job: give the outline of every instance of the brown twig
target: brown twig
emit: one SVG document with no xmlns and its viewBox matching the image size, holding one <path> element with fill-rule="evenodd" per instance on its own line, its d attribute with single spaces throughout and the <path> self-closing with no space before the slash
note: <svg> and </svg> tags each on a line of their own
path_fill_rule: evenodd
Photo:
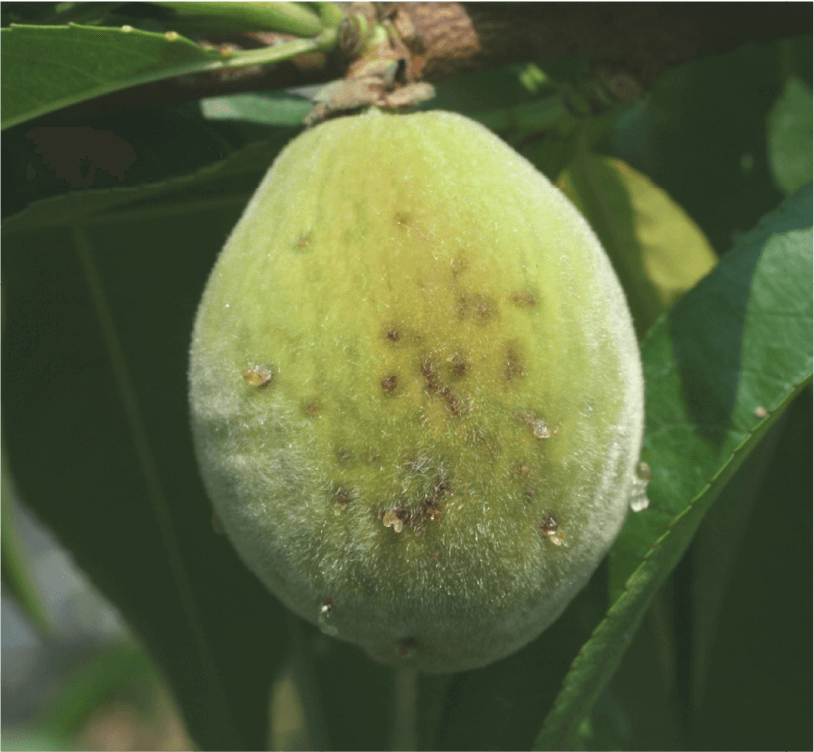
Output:
<svg viewBox="0 0 814 752">
<path fill-rule="evenodd" d="M 434 83 L 505 63 L 533 60 L 538 62 L 565 57 L 583 57 L 616 65 L 629 71 L 645 89 L 650 88 L 661 73 L 670 66 L 704 56 L 726 52 L 746 44 L 765 42 L 811 32 L 812 5 L 808 3 L 485 3 L 419 2 L 377 4 L 375 14 L 392 29 L 407 49 L 408 80 Z M 318 53 L 270 66 L 176 78 L 136 87 L 61 110 L 55 117 L 74 117 L 113 112 L 226 94 L 318 84 L 343 77 L 355 62 L 343 55 Z M 230 43 L 246 48 L 268 45 L 285 38 L 280 34 L 240 34 L 207 42 Z M 351 3 L 346 6 L 347 11 L 371 13 L 371 3 Z"/>
</svg>

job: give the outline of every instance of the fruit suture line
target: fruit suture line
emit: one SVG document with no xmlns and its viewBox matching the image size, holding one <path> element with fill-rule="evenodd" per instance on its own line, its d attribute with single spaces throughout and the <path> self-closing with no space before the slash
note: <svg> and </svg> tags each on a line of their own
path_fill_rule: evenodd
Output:
<svg viewBox="0 0 814 752">
<path fill-rule="evenodd" d="M 649 468 L 638 465 L 643 421 L 643 385 L 637 344 L 623 294 L 600 244 L 571 204 L 535 169 L 484 127 L 452 113 L 387 114 L 375 111 L 326 121 L 295 138 L 279 155 L 225 245 L 205 289 L 194 327 L 189 374 L 192 424 L 199 465 L 213 505 L 213 523 L 225 532 L 246 564 L 285 605 L 332 636 L 356 643 L 381 662 L 434 673 L 475 669 L 521 648 L 554 621 L 589 578 L 617 535 L 629 507 L 644 509 Z"/>
</svg>

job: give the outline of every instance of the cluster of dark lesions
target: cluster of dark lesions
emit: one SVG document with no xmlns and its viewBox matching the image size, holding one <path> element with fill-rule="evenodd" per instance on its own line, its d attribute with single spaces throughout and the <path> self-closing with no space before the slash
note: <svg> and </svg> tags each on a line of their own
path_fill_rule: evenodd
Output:
<svg viewBox="0 0 814 752">
<path fill-rule="evenodd" d="M 429 355 L 425 355 L 420 358 L 419 365 L 419 371 L 424 380 L 424 389 L 427 394 L 442 399 L 449 412 L 455 416 L 461 416 L 469 411 L 469 403 L 454 391 L 445 381 L 442 377 L 438 361 Z"/>
<path fill-rule="evenodd" d="M 378 510 L 378 518 L 382 520 L 385 527 L 391 527 L 397 534 L 406 528 L 418 533 L 425 532 L 427 523 L 440 521 L 443 517 L 445 500 L 454 494 L 446 469 L 441 465 L 430 487 L 423 493 L 418 503 L 406 501 L 391 508 L 383 508 Z M 427 473 L 432 463 L 429 459 L 421 456 L 409 459 L 405 465 L 410 471 L 423 474 Z"/>
</svg>

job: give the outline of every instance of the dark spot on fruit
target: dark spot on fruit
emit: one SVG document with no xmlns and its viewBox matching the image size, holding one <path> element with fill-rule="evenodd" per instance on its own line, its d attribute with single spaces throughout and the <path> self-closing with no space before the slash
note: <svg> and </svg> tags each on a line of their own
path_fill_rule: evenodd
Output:
<svg viewBox="0 0 814 752">
<path fill-rule="evenodd" d="M 396 375 L 391 375 L 381 381 L 381 387 L 384 392 L 388 393 L 392 393 L 396 390 L 398 383 L 398 379 Z"/>
<path fill-rule="evenodd" d="M 302 402 L 302 411 L 307 418 L 315 418 L 322 410 L 322 405 L 321 400 L 317 397 L 313 397 L 307 399 Z"/>
<path fill-rule="evenodd" d="M 458 416 L 468 411 L 468 406 L 463 402 L 448 388 L 444 387 L 441 393 L 446 402 L 448 407 L 452 414 Z"/>
<path fill-rule="evenodd" d="M 355 490 L 346 487 L 338 486 L 334 489 L 333 497 L 335 501 L 341 504 L 347 504 L 355 498 Z"/>
<path fill-rule="evenodd" d="M 493 300 L 487 295 L 482 293 L 468 294 L 466 293 L 458 297 L 456 314 L 460 320 L 470 319 L 479 325 L 486 325 L 492 321 L 497 315 L 497 308 Z"/>
<path fill-rule="evenodd" d="M 425 380 L 427 389 L 431 392 L 437 392 L 439 388 L 439 382 L 436 371 L 436 367 L 432 360 L 427 356 L 423 356 L 419 365 L 420 371 Z"/>
<path fill-rule="evenodd" d="M 385 509 L 380 509 L 378 515 L 385 527 L 392 527 L 395 533 L 400 533 L 405 525 L 409 526 L 411 521 L 411 510 L 405 507 L 396 507 L 398 508 Z"/>
<path fill-rule="evenodd" d="M 526 463 L 521 461 L 515 469 L 515 475 L 519 478 L 524 479 L 529 476 L 531 471 L 529 467 Z"/>
<path fill-rule="evenodd" d="M 310 233 L 306 233 L 298 236 L 295 240 L 293 244 L 295 251 L 301 253 L 305 252 L 310 249 L 311 243 L 311 238 Z"/>
<path fill-rule="evenodd" d="M 410 652 L 418 646 L 418 641 L 413 637 L 407 637 L 398 641 L 397 645 L 398 655 L 402 657 L 408 656 Z"/>
<path fill-rule="evenodd" d="M 518 343 L 512 342 L 506 344 L 504 364 L 504 376 L 509 381 L 515 381 L 521 378 L 525 375 L 526 370 L 523 356 Z"/>
<path fill-rule="evenodd" d="M 335 453 L 338 461 L 342 466 L 348 466 L 354 463 L 355 457 L 351 449 L 344 445 L 336 447 Z"/>
<path fill-rule="evenodd" d="M 395 344 L 399 342 L 403 338 L 400 330 L 396 325 L 391 323 L 392 324 L 387 324 L 384 328 L 384 336 L 387 342 Z"/>
<path fill-rule="evenodd" d="M 242 375 L 245 382 L 252 387 L 266 387 L 275 380 L 275 373 L 272 365 L 264 364 L 265 365 L 257 364 L 242 371 Z"/>
<path fill-rule="evenodd" d="M 405 227 L 409 227 L 412 223 L 413 219 L 411 215 L 408 213 L 400 211 L 397 211 L 394 216 L 395 223 L 400 226 Z"/>
<path fill-rule="evenodd" d="M 530 488 L 526 490 L 525 496 L 527 502 L 533 502 L 536 497 L 538 492 L 536 488 Z"/>
<path fill-rule="evenodd" d="M 554 544 L 558 546 L 562 545 L 563 541 L 563 536 L 560 532 L 558 521 L 551 512 L 544 514 L 538 525 L 539 532 L 542 537 L 547 538 Z"/>
<path fill-rule="evenodd" d="M 509 295 L 509 300 L 516 306 L 522 308 L 535 308 L 538 304 L 538 300 L 534 294 L 525 290 L 519 290 L 517 291 L 512 291 Z"/>
<path fill-rule="evenodd" d="M 420 509 L 422 517 L 427 520 L 435 522 L 440 520 L 443 515 L 442 501 L 446 496 L 453 495 L 452 489 L 446 474 L 446 471 L 442 468 L 441 472 L 429 492 L 422 501 Z"/>
<path fill-rule="evenodd" d="M 554 515 L 550 513 L 546 513 L 539 522 L 539 529 L 541 534 L 546 535 L 552 535 L 558 532 L 559 526 Z"/>
<path fill-rule="evenodd" d="M 436 506 L 431 505 L 425 502 L 425 509 L 424 513 L 427 519 L 431 521 L 436 522 L 440 520 L 443 516 L 443 511 L 440 505 Z"/>
<path fill-rule="evenodd" d="M 469 366 L 467 361 L 463 355 L 459 353 L 456 353 L 448 359 L 449 366 L 448 370 L 451 379 L 457 381 L 462 379 L 466 374 Z"/>
<path fill-rule="evenodd" d="M 447 386 L 439 378 L 437 366 L 429 357 L 426 356 L 421 359 L 419 369 L 425 380 L 425 387 L 427 392 L 431 394 L 437 395 L 443 398 L 448 408 L 453 415 L 460 415 L 468 411 L 468 406 Z"/>
<path fill-rule="evenodd" d="M 457 278 L 459 276 L 468 269 L 469 264 L 465 259 L 458 257 L 452 261 L 451 265 L 451 269 L 453 278 Z"/>
</svg>

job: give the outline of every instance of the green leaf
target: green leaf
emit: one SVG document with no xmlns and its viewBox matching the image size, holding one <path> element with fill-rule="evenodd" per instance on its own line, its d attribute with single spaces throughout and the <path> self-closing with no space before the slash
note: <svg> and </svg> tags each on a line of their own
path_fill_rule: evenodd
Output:
<svg viewBox="0 0 814 752">
<path fill-rule="evenodd" d="M 539 749 L 565 748 L 574 743 L 581 724 L 622 657 L 629 637 L 635 632 L 655 592 L 684 553 L 709 506 L 790 401 L 811 380 L 812 274 L 811 189 L 810 185 L 788 199 L 741 240 L 712 273 L 681 300 L 652 330 L 642 345 L 647 390 L 647 418 L 643 457 L 651 465 L 650 509 L 630 517 L 611 554 L 613 593 L 626 579 L 626 585 L 576 660 L 534 746 Z"/>
<path fill-rule="evenodd" d="M 775 183 L 785 194 L 790 195 L 812 180 L 812 162 L 814 158 L 814 148 L 811 143 L 814 136 L 814 102 L 811 91 L 797 76 L 791 76 L 786 82 L 783 92 L 776 101 L 768 116 L 768 147 L 770 162 Z"/>
<path fill-rule="evenodd" d="M 3 74 L 2 78 L 3 128 L 16 124 L 64 107 L 114 91 L 176 75 L 204 70 L 207 63 L 218 62 L 217 53 L 205 51 L 189 40 L 172 33 L 161 34 L 129 28 L 106 28 L 71 24 L 67 26 L 15 26 L 1 30 Z"/>
<path fill-rule="evenodd" d="M 692 685 L 693 713 L 685 727 L 693 732 L 680 749 L 806 749 L 811 746 L 811 687 L 812 497 L 812 389 L 808 387 L 775 428 L 782 428 L 768 467 L 760 482 L 760 495 L 747 526 L 717 610 L 715 631 L 707 651 L 703 677 L 704 695 L 698 696 L 699 684 Z M 703 526 L 709 528 L 724 520 L 707 515 Z M 719 538 L 727 536 L 728 529 L 708 531 Z M 705 570 L 699 570 L 699 591 L 703 586 Z M 715 540 L 708 540 L 704 548 L 713 555 L 717 554 L 709 549 Z M 746 465 L 754 465 L 754 455 Z M 697 560 L 690 561 L 691 572 Z"/>
<path fill-rule="evenodd" d="M 786 66 L 795 58 L 800 58 L 795 67 L 799 75 L 810 76 L 812 43 L 809 35 L 764 45 L 746 45 L 729 53 L 701 58 L 666 70 L 646 96 L 625 108 L 615 117 L 613 131 L 605 152 L 622 159 L 661 187 L 696 221 L 719 254 L 732 247 L 738 235 L 752 228 L 755 219 L 773 210 L 783 196 L 773 185 L 767 157 L 767 116 L 786 79 Z"/>
</svg>

